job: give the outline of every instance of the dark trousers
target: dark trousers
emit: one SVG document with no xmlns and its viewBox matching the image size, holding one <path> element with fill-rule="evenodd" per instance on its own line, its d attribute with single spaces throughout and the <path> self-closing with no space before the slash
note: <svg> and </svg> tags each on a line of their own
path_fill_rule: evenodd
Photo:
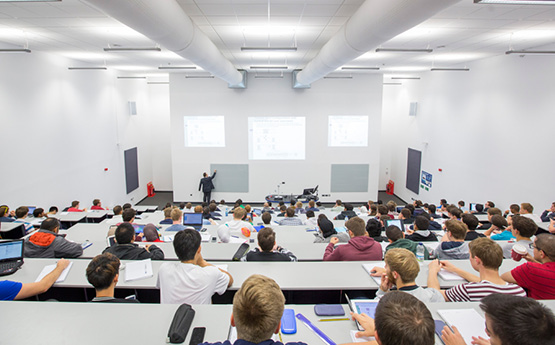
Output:
<svg viewBox="0 0 555 345">
<path fill-rule="evenodd" d="M 211 191 L 207 191 L 209 192 L 203 192 L 204 194 L 203 198 L 203 202 L 206 202 L 208 204 L 210 203 Z"/>
</svg>

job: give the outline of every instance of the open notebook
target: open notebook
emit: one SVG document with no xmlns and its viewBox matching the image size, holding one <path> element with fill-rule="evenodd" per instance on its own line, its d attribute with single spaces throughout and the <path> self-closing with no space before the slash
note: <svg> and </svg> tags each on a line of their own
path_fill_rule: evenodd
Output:
<svg viewBox="0 0 555 345">
<path fill-rule="evenodd" d="M 474 309 L 452 309 L 438 310 L 437 312 L 440 316 L 451 329 L 454 325 L 458 329 L 466 343 L 467 344 L 471 344 L 473 336 L 478 337 L 480 336 L 486 339 L 489 338 L 485 332 L 485 319 Z"/>
</svg>

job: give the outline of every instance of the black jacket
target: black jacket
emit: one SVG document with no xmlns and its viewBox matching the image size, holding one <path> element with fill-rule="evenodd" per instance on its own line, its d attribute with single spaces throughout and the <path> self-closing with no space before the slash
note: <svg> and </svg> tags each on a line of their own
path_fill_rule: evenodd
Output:
<svg viewBox="0 0 555 345">
<path fill-rule="evenodd" d="M 357 214 L 352 210 L 345 210 L 340 213 L 340 214 L 335 217 L 335 219 L 340 220 L 344 220 L 346 217 L 350 219 L 354 217 L 357 217 Z"/>
<path fill-rule="evenodd" d="M 154 245 L 150 246 L 148 251 L 134 243 L 129 243 L 125 244 L 117 244 L 113 246 L 106 248 L 103 253 L 107 252 L 115 255 L 121 260 L 145 260 L 143 259 L 164 260 L 164 254 L 162 250 Z"/>
<path fill-rule="evenodd" d="M 435 234 L 432 231 L 426 230 L 419 231 L 421 230 L 415 232 L 411 235 L 406 235 L 405 238 L 416 242 L 422 242 L 433 241 L 437 242 L 438 240 Z"/>
<path fill-rule="evenodd" d="M 212 175 L 212 176 L 205 177 L 200 180 L 199 186 L 199 190 L 200 192 L 202 186 L 202 192 L 209 192 L 215 188 L 212 182 L 212 179 L 215 177 L 216 173 L 215 171 Z"/>
</svg>

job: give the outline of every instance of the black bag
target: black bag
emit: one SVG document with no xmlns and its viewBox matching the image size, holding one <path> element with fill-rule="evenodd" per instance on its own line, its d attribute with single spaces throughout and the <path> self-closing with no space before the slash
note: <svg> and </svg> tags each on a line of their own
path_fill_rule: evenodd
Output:
<svg viewBox="0 0 555 345">
<path fill-rule="evenodd" d="M 194 318 L 195 312 L 190 305 L 186 304 L 181 304 L 178 308 L 175 313 L 170 327 L 168 333 L 168 337 L 167 342 L 172 343 L 183 343 L 185 340 Z"/>
<path fill-rule="evenodd" d="M 250 250 L 250 245 L 247 243 L 242 243 L 232 258 L 232 261 L 240 261 L 243 256 Z"/>
</svg>

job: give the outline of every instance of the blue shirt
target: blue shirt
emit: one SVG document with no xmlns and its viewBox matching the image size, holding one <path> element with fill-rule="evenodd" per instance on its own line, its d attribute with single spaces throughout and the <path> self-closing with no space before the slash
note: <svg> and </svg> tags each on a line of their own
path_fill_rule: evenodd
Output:
<svg viewBox="0 0 555 345">
<path fill-rule="evenodd" d="M 15 220 L 15 219 L 8 217 L 0 217 L 0 222 L 14 222 Z"/>
<path fill-rule="evenodd" d="M 238 339 L 232 344 L 235 345 L 282 345 L 284 344 L 280 342 L 276 342 L 271 339 L 266 340 L 257 344 L 240 339 Z M 227 340 L 222 343 L 223 342 L 211 343 L 203 343 L 199 345 L 232 345 L 230 341 L 228 340 Z M 300 342 L 289 342 L 284 345 L 307 345 L 306 343 Z"/>
<path fill-rule="evenodd" d="M 165 219 L 159 222 L 161 223 L 158 224 L 173 224 L 173 220 L 171 219 Z"/>
<path fill-rule="evenodd" d="M 514 239 L 516 238 L 513 236 L 511 231 L 507 230 L 506 230 L 502 232 L 503 233 L 492 235 L 490 238 L 493 240 L 504 241 Z"/>
<path fill-rule="evenodd" d="M 14 300 L 17 295 L 20 291 L 22 287 L 22 283 L 6 280 L 4 281 L 0 281 L 0 300 Z"/>
<path fill-rule="evenodd" d="M 165 230 L 168 231 L 181 231 L 185 229 L 186 227 L 184 225 L 180 224 L 174 224 L 172 225 Z"/>
</svg>

